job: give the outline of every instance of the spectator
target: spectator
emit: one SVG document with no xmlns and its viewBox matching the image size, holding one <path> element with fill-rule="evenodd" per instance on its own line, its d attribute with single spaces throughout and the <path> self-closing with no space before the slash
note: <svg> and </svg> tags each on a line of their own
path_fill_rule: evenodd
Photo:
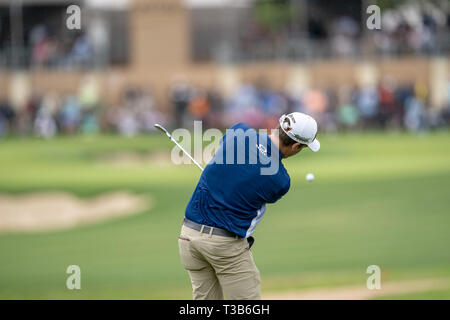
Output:
<svg viewBox="0 0 450 320">
<path fill-rule="evenodd" d="M 419 98 L 412 97 L 407 100 L 405 107 L 406 109 L 404 120 L 404 125 L 408 130 L 416 132 L 425 128 L 425 109 L 423 104 Z"/>
<path fill-rule="evenodd" d="M 394 98 L 394 88 L 391 82 L 385 81 L 380 84 L 378 88 L 379 103 L 378 121 L 382 127 L 386 127 L 389 121 L 392 117 L 395 111 Z"/>
<path fill-rule="evenodd" d="M 42 137 L 48 139 L 52 137 L 56 134 L 57 130 L 55 121 L 52 114 L 50 106 L 47 104 L 43 104 L 39 109 L 37 113 L 36 119 L 34 121 L 34 127 L 35 133 L 38 137 Z"/>
<path fill-rule="evenodd" d="M 77 37 L 71 50 L 68 56 L 69 65 L 78 66 L 87 66 L 91 62 L 93 54 L 93 49 L 86 35 L 81 35 Z"/>
<path fill-rule="evenodd" d="M 205 119 L 207 114 L 210 110 L 210 103 L 207 94 L 204 90 L 198 89 L 194 91 L 196 92 L 195 93 L 190 101 L 189 106 L 189 110 L 194 119 L 200 120 L 204 120 Z"/>
<path fill-rule="evenodd" d="M 154 131 L 154 124 L 157 123 L 163 124 L 167 121 L 164 115 L 156 109 L 155 104 L 155 100 L 153 96 L 149 90 L 148 92 L 142 91 L 137 102 L 137 116 L 139 123 L 139 127 L 141 131 L 145 132 Z"/>
<path fill-rule="evenodd" d="M 360 114 L 363 128 L 374 128 L 376 120 L 376 116 L 378 112 L 378 106 L 379 100 L 378 93 L 376 87 L 372 86 L 367 86 L 362 88 L 361 88 L 357 94 L 356 101 L 356 105 Z"/>
<path fill-rule="evenodd" d="M 170 87 L 170 91 L 169 96 L 174 108 L 175 114 L 175 126 L 178 128 L 183 127 L 183 122 L 185 115 L 186 110 L 189 103 L 191 99 L 192 91 L 191 87 L 187 82 L 186 76 L 182 75 L 175 78 Z"/>
<path fill-rule="evenodd" d="M 80 103 L 77 97 L 73 95 L 69 95 L 66 99 L 59 113 L 59 120 L 60 126 L 63 131 L 67 133 L 74 133 L 77 129 L 81 120 L 81 108 Z"/>
<path fill-rule="evenodd" d="M 13 121 L 16 116 L 16 114 L 9 104 L 5 101 L 0 101 L 0 137 L 1 137 L 7 134 L 11 125 Z"/>
</svg>

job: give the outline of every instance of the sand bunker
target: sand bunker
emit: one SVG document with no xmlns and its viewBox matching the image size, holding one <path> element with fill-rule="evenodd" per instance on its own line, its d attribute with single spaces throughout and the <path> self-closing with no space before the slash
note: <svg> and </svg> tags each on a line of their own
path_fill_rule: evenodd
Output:
<svg viewBox="0 0 450 320">
<path fill-rule="evenodd" d="M 149 165 L 168 166 L 172 165 L 170 157 L 170 152 L 158 152 L 147 154 L 149 153 L 125 152 L 120 152 L 116 153 L 107 154 L 103 155 L 98 158 L 102 163 L 106 163 L 123 167 L 127 167 L 139 165 Z"/>
<path fill-rule="evenodd" d="M 382 283 L 380 290 L 370 290 L 363 286 L 350 286 L 330 288 L 314 289 L 284 292 L 263 295 L 263 299 L 270 300 L 363 300 L 386 296 L 433 290 L 445 289 L 450 287 L 450 278 L 436 279 L 429 279 Z"/>
<path fill-rule="evenodd" d="M 124 191 L 113 192 L 92 198 L 82 199 L 67 193 L 59 192 L 37 193 L 22 195 L 0 195 L 0 232 L 31 232 L 66 229 L 81 225 L 96 223 L 120 217 L 127 216 L 141 212 L 149 208 L 150 202 L 147 196 L 140 196 Z"/>
</svg>

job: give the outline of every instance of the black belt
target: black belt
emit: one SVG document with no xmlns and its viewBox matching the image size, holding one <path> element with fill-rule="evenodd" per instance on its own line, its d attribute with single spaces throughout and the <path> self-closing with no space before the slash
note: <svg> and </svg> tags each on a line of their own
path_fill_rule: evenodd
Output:
<svg viewBox="0 0 450 320">
<path fill-rule="evenodd" d="M 197 231 L 201 231 L 203 233 L 210 234 L 210 232 L 212 228 L 212 232 L 211 234 L 216 235 L 224 236 L 227 237 L 231 237 L 235 238 L 238 237 L 237 235 L 224 229 L 213 227 L 208 226 L 196 223 L 184 217 L 183 224 L 186 226 Z"/>
</svg>

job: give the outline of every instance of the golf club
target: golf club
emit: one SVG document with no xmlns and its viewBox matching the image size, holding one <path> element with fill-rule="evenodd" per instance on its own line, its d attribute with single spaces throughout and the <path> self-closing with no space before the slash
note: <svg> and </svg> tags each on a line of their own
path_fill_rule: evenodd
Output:
<svg viewBox="0 0 450 320">
<path fill-rule="evenodd" d="M 203 167 L 184 149 L 172 136 L 164 127 L 158 124 L 154 124 L 155 129 L 156 128 L 167 135 L 171 141 L 172 140 L 190 159 L 197 165 L 197 167 L 202 171 L 203 171 Z"/>
</svg>

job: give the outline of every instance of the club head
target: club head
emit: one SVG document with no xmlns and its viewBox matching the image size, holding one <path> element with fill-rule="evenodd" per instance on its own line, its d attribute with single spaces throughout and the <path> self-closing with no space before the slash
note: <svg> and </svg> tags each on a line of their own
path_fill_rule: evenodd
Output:
<svg viewBox="0 0 450 320">
<path fill-rule="evenodd" d="M 165 134 L 169 137 L 170 137 L 170 136 L 166 129 L 160 125 L 158 124 L 154 124 L 154 127 L 160 131 Z"/>
</svg>

